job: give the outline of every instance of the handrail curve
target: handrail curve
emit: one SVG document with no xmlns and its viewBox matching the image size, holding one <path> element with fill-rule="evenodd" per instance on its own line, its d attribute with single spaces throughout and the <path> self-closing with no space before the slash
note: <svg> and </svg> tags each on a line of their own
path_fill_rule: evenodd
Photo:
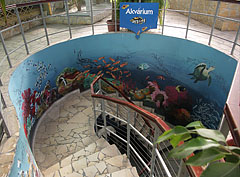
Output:
<svg viewBox="0 0 240 177">
<path fill-rule="evenodd" d="M 94 93 L 94 85 L 101 79 L 105 81 L 107 80 L 105 79 L 100 76 L 99 76 L 95 78 L 91 84 L 91 88 L 90 86 L 91 92 L 91 96 L 94 98 L 98 98 L 110 101 L 127 107 L 135 111 L 141 115 L 145 117 L 149 120 L 153 122 L 161 131 L 166 131 L 171 129 L 161 118 L 154 114 L 132 103 L 107 96 L 99 94 Z M 200 176 L 203 171 L 203 167 L 199 166 L 192 166 L 186 165 L 187 169 L 189 173 L 192 177 L 200 177 Z M 114 87 L 115 89 L 121 93 L 122 93 L 119 89 L 107 81 L 110 85 Z M 190 156 L 194 155 L 193 152 Z M 126 97 L 124 93 L 123 95 L 125 97 Z M 184 159 L 183 159 L 184 161 L 186 160 Z"/>
<path fill-rule="evenodd" d="M 102 77 L 98 77 L 100 78 L 96 78 L 96 81 L 93 85 L 100 79 L 101 79 L 108 84 L 113 88 L 119 92 L 121 96 L 125 98 L 126 100 L 134 105 L 135 105 L 133 101 L 128 98 L 121 90 L 116 87 L 111 83 L 107 81 L 107 80 Z M 149 127 L 151 128 L 152 131 L 152 126 L 147 119 L 144 118 L 146 117 L 142 117 L 144 121 L 148 126 Z M 151 133 L 154 134 L 153 130 Z"/>
</svg>

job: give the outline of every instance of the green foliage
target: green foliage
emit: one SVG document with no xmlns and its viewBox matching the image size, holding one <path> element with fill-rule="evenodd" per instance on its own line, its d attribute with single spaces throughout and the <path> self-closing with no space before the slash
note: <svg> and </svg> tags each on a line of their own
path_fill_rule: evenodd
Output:
<svg viewBox="0 0 240 177">
<path fill-rule="evenodd" d="M 205 171 L 201 175 L 201 177 L 211 177 L 215 176 L 222 177 L 237 177 L 240 173 L 240 148 L 236 147 L 232 147 L 226 146 L 225 139 L 221 132 L 217 130 L 213 130 L 205 128 L 200 121 L 196 121 L 189 124 L 185 127 L 181 126 L 177 126 L 172 129 L 165 132 L 157 139 L 156 144 L 166 140 L 170 140 L 170 142 L 174 148 L 170 151 L 169 156 L 180 159 L 186 158 L 194 152 L 194 156 L 191 156 L 186 162 L 187 165 L 199 166 L 208 165 Z M 218 161 L 224 157 L 225 162 Z"/>
<path fill-rule="evenodd" d="M 0 0 L 1 9 L 3 13 L 5 21 L 6 26 L 7 24 L 7 18 L 6 7 L 5 0 Z"/>
</svg>

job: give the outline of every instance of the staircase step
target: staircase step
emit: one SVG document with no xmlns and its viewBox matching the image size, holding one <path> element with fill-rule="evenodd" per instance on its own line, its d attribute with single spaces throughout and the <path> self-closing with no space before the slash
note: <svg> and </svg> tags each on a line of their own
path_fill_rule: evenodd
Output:
<svg viewBox="0 0 240 177">
<path fill-rule="evenodd" d="M 86 168 L 80 170 L 76 169 L 73 166 L 73 172 L 68 174 L 65 174 L 61 173 L 61 177 L 95 177 L 99 175 L 106 174 L 110 174 L 123 169 L 128 168 L 132 168 L 130 163 L 126 155 L 125 154 L 123 155 L 119 155 L 104 161 L 102 161 L 96 164 Z"/>
<path fill-rule="evenodd" d="M 104 174 L 96 177 L 139 177 L 139 176 L 135 167 L 131 167 L 133 168 L 128 168 L 114 172 L 109 174 Z"/>
<path fill-rule="evenodd" d="M 43 174 L 46 175 L 56 171 L 61 168 L 62 168 L 67 165 L 72 161 L 79 159 L 80 159 L 87 156 L 95 153 L 103 149 L 108 146 L 109 146 L 109 144 L 105 139 L 101 138 L 102 139 L 99 139 L 95 142 L 91 144 L 90 144 L 83 149 L 69 156 L 64 159 L 63 159 L 57 163 L 43 171 Z"/>
<path fill-rule="evenodd" d="M 48 175 L 45 176 L 50 177 L 51 177 L 55 176 L 60 173 L 62 177 L 69 174 L 73 173 L 74 171 L 76 172 L 80 171 L 85 168 L 92 166 L 99 163 L 100 161 L 102 162 L 112 158 L 121 154 L 115 145 L 111 145 L 107 147 L 98 152 L 95 153 L 84 157 L 80 159 L 79 158 L 73 159 L 70 161 L 69 161 L 68 165 L 67 165 Z"/>
</svg>

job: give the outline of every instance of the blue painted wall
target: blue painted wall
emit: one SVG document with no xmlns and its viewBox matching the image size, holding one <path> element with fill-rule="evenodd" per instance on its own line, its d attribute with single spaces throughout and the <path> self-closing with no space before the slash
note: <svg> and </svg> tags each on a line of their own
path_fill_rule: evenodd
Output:
<svg viewBox="0 0 240 177">
<path fill-rule="evenodd" d="M 186 40 L 165 36 L 150 34 L 142 34 L 139 40 L 136 39 L 134 34 L 126 33 L 119 33 L 117 34 L 108 34 L 91 36 L 64 42 L 45 49 L 29 57 L 16 69 L 11 78 L 9 85 L 9 91 L 11 99 L 16 109 L 21 126 L 20 131 L 20 139 L 17 147 L 17 151 L 14 165 L 11 172 L 12 177 L 20 176 L 19 172 L 28 173 L 30 164 L 36 165 L 30 151 L 30 162 L 23 154 L 29 151 L 29 147 L 26 136 L 28 137 L 35 120 L 39 118 L 44 110 L 42 105 L 49 107 L 52 103 L 71 89 L 67 88 L 66 82 L 73 86 L 76 84 L 81 85 L 82 89 L 87 89 L 90 83 L 97 75 L 104 74 L 103 77 L 110 78 L 115 78 L 120 82 L 130 83 L 130 87 L 134 85 L 135 91 L 132 87 L 126 91 L 131 95 L 132 99 L 136 99 L 137 93 L 142 94 L 143 90 L 155 88 L 155 91 L 159 89 L 161 99 L 152 100 L 152 106 L 156 107 L 156 112 L 165 116 L 167 120 L 174 124 L 174 122 L 185 118 L 187 121 L 200 120 L 210 128 L 218 128 L 223 108 L 225 104 L 234 74 L 237 63 L 234 59 L 210 47 Z M 195 79 L 191 79 L 195 68 L 202 74 L 205 67 L 198 67 L 203 62 L 207 69 L 214 67 L 215 69 L 209 73 L 212 82 L 208 85 L 208 79 L 194 83 Z M 151 93 L 138 101 L 146 101 L 146 99 L 153 98 L 153 91 Z M 72 77 L 78 78 L 80 82 L 71 81 Z M 180 98 L 183 102 L 175 103 L 176 99 Z M 18 168 L 18 160 L 22 165 Z M 161 107 L 157 106 L 158 100 Z M 185 104 L 184 100 L 189 102 L 184 105 L 180 104 Z M 183 116 L 177 117 L 178 113 Z M 169 113 L 175 111 L 174 115 Z M 185 96 L 187 99 L 181 99 Z"/>
</svg>

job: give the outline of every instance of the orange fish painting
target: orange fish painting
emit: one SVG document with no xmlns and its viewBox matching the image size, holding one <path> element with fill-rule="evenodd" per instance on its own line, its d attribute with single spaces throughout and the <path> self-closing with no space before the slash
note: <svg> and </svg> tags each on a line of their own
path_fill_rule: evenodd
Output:
<svg viewBox="0 0 240 177">
<path fill-rule="evenodd" d="M 112 74 L 108 71 L 106 71 L 107 74 Z"/>
<path fill-rule="evenodd" d="M 125 9 L 130 6 L 128 5 L 124 5 L 123 4 L 122 9 Z"/>
<path fill-rule="evenodd" d="M 105 58 L 106 57 L 102 57 L 98 58 L 98 60 L 101 60 Z"/>
<path fill-rule="evenodd" d="M 93 60 L 94 62 L 98 62 L 98 60 Z"/>
<path fill-rule="evenodd" d="M 87 70 L 82 73 L 85 74 L 89 72 L 91 70 Z"/>
<path fill-rule="evenodd" d="M 106 65 L 104 66 L 107 67 L 108 67 L 112 64 L 108 64 Z"/>
<path fill-rule="evenodd" d="M 109 57 L 109 58 L 112 62 L 116 62 L 115 61 L 113 58 Z"/>
<path fill-rule="evenodd" d="M 142 31 L 144 31 L 149 27 L 144 27 L 143 26 Z"/>
<path fill-rule="evenodd" d="M 99 76 L 101 77 L 105 74 L 103 73 Z"/>
<path fill-rule="evenodd" d="M 129 71 L 123 71 L 124 75 L 125 74 L 129 73 Z"/>
<path fill-rule="evenodd" d="M 130 77 L 131 75 L 131 73 L 127 74 L 129 75 L 126 75 L 126 77 Z"/>
<path fill-rule="evenodd" d="M 116 76 L 111 73 L 110 73 L 113 79 L 116 79 Z"/>
<path fill-rule="evenodd" d="M 86 66 L 83 67 L 86 68 L 90 67 L 90 65 L 86 65 Z"/>
<path fill-rule="evenodd" d="M 112 70 L 115 69 L 113 68 L 115 67 L 111 67 L 107 69 Z"/>
<path fill-rule="evenodd" d="M 85 78 L 87 78 L 88 77 L 90 73 L 88 73 Z"/>
<path fill-rule="evenodd" d="M 122 71 L 120 69 L 120 75 L 122 75 Z"/>
<path fill-rule="evenodd" d="M 161 75 L 156 77 L 158 78 L 156 79 L 165 80 L 165 77 Z"/>
<path fill-rule="evenodd" d="M 120 67 L 123 67 L 127 65 L 129 63 L 126 62 L 122 64 L 121 63 Z"/>
<path fill-rule="evenodd" d="M 106 64 L 106 61 L 105 60 L 101 60 L 104 61 L 102 62 Z"/>
<path fill-rule="evenodd" d="M 116 61 L 118 62 L 113 63 L 113 65 L 119 64 L 120 62 L 121 61 Z"/>
<path fill-rule="evenodd" d="M 112 70 L 114 72 L 119 70 L 119 68 L 116 68 Z"/>
<path fill-rule="evenodd" d="M 92 74 L 91 77 L 93 77 L 97 74 Z"/>
<path fill-rule="evenodd" d="M 102 71 L 100 71 L 96 74 L 98 75 L 102 73 Z"/>
<path fill-rule="evenodd" d="M 98 65 L 97 67 L 98 69 L 101 68 L 101 65 Z"/>
</svg>

